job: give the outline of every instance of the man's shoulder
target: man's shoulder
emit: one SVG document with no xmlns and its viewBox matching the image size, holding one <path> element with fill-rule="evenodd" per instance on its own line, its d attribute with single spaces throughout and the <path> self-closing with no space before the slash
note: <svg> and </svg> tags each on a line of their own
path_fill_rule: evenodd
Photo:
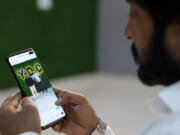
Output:
<svg viewBox="0 0 180 135">
<path fill-rule="evenodd" d="M 140 135 L 151 135 L 149 134 L 158 135 L 162 135 L 166 133 L 167 134 L 179 135 L 180 133 L 179 127 L 180 123 L 180 111 L 178 112 L 173 113 L 166 115 L 162 116 L 150 123 Z"/>
</svg>

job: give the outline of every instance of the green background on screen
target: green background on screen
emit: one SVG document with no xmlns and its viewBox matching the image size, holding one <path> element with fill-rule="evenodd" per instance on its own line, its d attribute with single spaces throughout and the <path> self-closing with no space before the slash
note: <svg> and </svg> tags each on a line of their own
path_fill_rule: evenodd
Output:
<svg viewBox="0 0 180 135">
<path fill-rule="evenodd" d="M 51 86 L 45 73 L 45 71 L 44 71 L 42 66 L 37 58 L 35 59 L 33 59 L 17 65 L 13 66 L 13 69 L 20 84 L 25 95 L 26 96 L 32 96 L 32 94 L 30 90 L 28 85 L 26 83 L 24 78 L 26 77 L 21 77 L 23 76 L 19 75 L 18 71 L 19 73 L 19 71 L 24 74 L 22 75 L 25 76 L 25 73 L 28 74 L 29 77 L 31 77 L 31 76 L 26 69 L 29 67 L 30 67 L 37 73 L 39 73 L 43 82 L 47 88 L 51 87 Z M 41 65 L 42 70 L 40 73 L 37 69 L 36 71 L 35 65 L 37 64 Z M 38 87 L 37 83 L 34 83 L 35 86 L 37 90 L 37 92 L 39 92 L 42 90 Z M 22 71 L 23 69 L 23 73 Z"/>
</svg>

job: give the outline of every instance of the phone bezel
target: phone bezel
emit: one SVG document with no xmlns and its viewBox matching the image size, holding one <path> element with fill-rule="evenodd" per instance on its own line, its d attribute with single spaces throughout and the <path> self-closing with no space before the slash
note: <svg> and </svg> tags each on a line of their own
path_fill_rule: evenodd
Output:
<svg viewBox="0 0 180 135">
<path fill-rule="evenodd" d="M 23 53 L 31 51 L 35 52 L 33 48 L 27 48 L 29 49 L 22 50 L 11 54 L 7 56 L 6 57 L 5 59 L 10 69 L 11 73 L 12 73 L 14 78 L 15 78 L 17 84 L 23 96 L 24 97 L 25 97 L 25 93 L 23 92 L 23 88 L 21 87 L 20 82 L 19 82 L 17 77 L 16 76 L 15 72 L 14 72 L 12 67 L 9 61 L 9 58 Z M 48 128 L 61 121 L 67 116 L 65 114 L 65 116 L 50 123 L 45 126 L 41 126 L 42 130 L 44 130 Z"/>
</svg>

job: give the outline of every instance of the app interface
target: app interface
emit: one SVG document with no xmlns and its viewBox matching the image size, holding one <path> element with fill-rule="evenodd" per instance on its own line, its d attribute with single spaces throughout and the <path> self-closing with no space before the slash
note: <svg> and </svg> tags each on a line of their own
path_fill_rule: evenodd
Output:
<svg viewBox="0 0 180 135">
<path fill-rule="evenodd" d="M 41 122 L 41 126 L 45 126 L 65 116 L 65 112 L 64 112 L 62 107 L 60 106 L 56 106 L 55 104 L 55 100 L 56 102 L 57 98 L 53 89 L 47 78 L 47 77 L 37 57 L 37 56 L 32 59 L 27 60 L 22 62 L 20 62 L 17 64 L 13 64 L 12 67 L 22 88 L 25 95 L 26 96 L 28 96 L 33 100 L 37 107 L 40 115 Z"/>
</svg>

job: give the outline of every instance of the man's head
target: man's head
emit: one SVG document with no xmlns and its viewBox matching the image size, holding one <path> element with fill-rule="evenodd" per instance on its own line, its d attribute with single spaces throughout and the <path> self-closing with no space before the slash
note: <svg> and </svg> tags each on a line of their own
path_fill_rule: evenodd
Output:
<svg viewBox="0 0 180 135">
<path fill-rule="evenodd" d="M 179 1 L 171 0 L 158 0 L 160 1 L 154 0 L 128 0 L 129 4 L 130 2 L 131 10 L 130 17 L 125 31 L 125 35 L 127 39 L 133 39 L 132 51 L 136 62 L 139 65 L 138 74 L 141 80 L 146 84 L 152 85 L 157 84 L 161 84 L 168 85 L 180 79 L 180 16 Z"/>
</svg>

